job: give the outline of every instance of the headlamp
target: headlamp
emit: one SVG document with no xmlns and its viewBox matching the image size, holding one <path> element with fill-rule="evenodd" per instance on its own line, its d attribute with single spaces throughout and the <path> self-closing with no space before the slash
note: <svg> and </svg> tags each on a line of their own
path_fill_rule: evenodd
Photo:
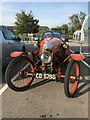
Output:
<svg viewBox="0 0 90 120">
<path fill-rule="evenodd" d="M 50 63 L 52 60 L 52 53 L 48 52 L 50 51 L 46 51 L 42 53 L 40 57 L 42 62 L 46 64 Z"/>
</svg>

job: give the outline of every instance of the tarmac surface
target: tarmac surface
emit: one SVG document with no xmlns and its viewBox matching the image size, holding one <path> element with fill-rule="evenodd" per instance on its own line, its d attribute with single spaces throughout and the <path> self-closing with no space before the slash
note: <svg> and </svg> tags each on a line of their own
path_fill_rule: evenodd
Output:
<svg viewBox="0 0 90 120">
<path fill-rule="evenodd" d="M 8 87 L 7 88 L 2 94 L 0 97 L 0 98 L 2 102 L 1 106 L 2 110 L 2 118 L 44 118 L 42 119 L 47 118 L 88 118 L 89 112 L 89 102 L 88 93 L 90 90 L 90 76 L 89 69 L 82 63 L 80 64 L 81 68 L 81 78 L 79 87 L 76 95 L 75 98 L 68 98 L 65 96 L 64 89 L 64 85 L 62 80 L 62 82 L 60 81 L 58 82 L 50 80 L 41 80 L 35 79 L 33 85 L 32 89 L 22 92 L 16 92 L 12 90 Z M 75 45 L 73 46 L 71 45 L 73 50 L 78 50 L 79 48 L 79 47 Z M 4 81 L 1 88 L 5 86 L 6 85 L 5 80 Z M 27 50 L 33 49 L 31 48 L 29 48 L 29 43 L 27 46 Z M 4 72 L 3 75 L 4 76 Z M 2 78 L 4 79 L 4 77 Z"/>
</svg>

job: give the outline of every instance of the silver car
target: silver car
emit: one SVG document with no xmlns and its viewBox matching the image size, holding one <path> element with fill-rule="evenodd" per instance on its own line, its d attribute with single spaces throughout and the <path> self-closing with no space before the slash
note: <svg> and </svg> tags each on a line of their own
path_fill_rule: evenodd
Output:
<svg viewBox="0 0 90 120">
<path fill-rule="evenodd" d="M 12 31 L 5 27 L 0 26 L 0 58 L 2 61 L 2 65 L 3 67 L 7 65 L 11 60 L 13 58 L 10 57 L 10 53 L 14 51 L 24 51 L 25 53 L 26 48 L 25 50 L 25 45 L 22 40 L 18 37 L 16 37 Z"/>
</svg>

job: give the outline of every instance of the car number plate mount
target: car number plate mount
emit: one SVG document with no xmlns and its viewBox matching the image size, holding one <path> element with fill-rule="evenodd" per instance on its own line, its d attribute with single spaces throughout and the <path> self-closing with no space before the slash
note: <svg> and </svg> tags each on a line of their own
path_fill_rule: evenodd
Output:
<svg viewBox="0 0 90 120">
<path fill-rule="evenodd" d="M 56 74 L 52 74 L 42 73 L 36 73 L 35 76 L 37 79 L 51 79 L 55 80 L 56 78 Z"/>
</svg>

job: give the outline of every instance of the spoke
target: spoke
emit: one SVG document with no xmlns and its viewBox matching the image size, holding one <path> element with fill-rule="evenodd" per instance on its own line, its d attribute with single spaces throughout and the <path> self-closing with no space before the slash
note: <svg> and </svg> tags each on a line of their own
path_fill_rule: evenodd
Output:
<svg viewBox="0 0 90 120">
<path fill-rule="evenodd" d="M 31 76 L 32 78 L 33 74 L 31 73 L 27 73 L 27 76 Z"/>
<path fill-rule="evenodd" d="M 19 76 L 18 72 L 11 80 L 12 83 L 18 76 L 19 78 Z M 24 71 L 30 64 L 29 63 L 23 67 L 20 71 Z"/>
<path fill-rule="evenodd" d="M 33 74 L 34 73 L 29 73 L 25 71 L 25 75 L 27 76 L 31 76 L 32 78 Z"/>
<path fill-rule="evenodd" d="M 11 80 L 12 83 L 19 75 L 18 72 Z"/>
<path fill-rule="evenodd" d="M 24 66 L 21 70 L 22 71 L 23 71 L 28 67 L 29 67 L 30 64 L 28 62 L 28 64 Z"/>
<path fill-rule="evenodd" d="M 77 78 L 74 76 L 70 76 L 70 79 L 75 80 Z"/>
<path fill-rule="evenodd" d="M 71 90 L 71 94 L 75 94 L 74 93 L 77 87 L 78 83 L 78 81 L 76 81 L 73 86 Z"/>
</svg>

